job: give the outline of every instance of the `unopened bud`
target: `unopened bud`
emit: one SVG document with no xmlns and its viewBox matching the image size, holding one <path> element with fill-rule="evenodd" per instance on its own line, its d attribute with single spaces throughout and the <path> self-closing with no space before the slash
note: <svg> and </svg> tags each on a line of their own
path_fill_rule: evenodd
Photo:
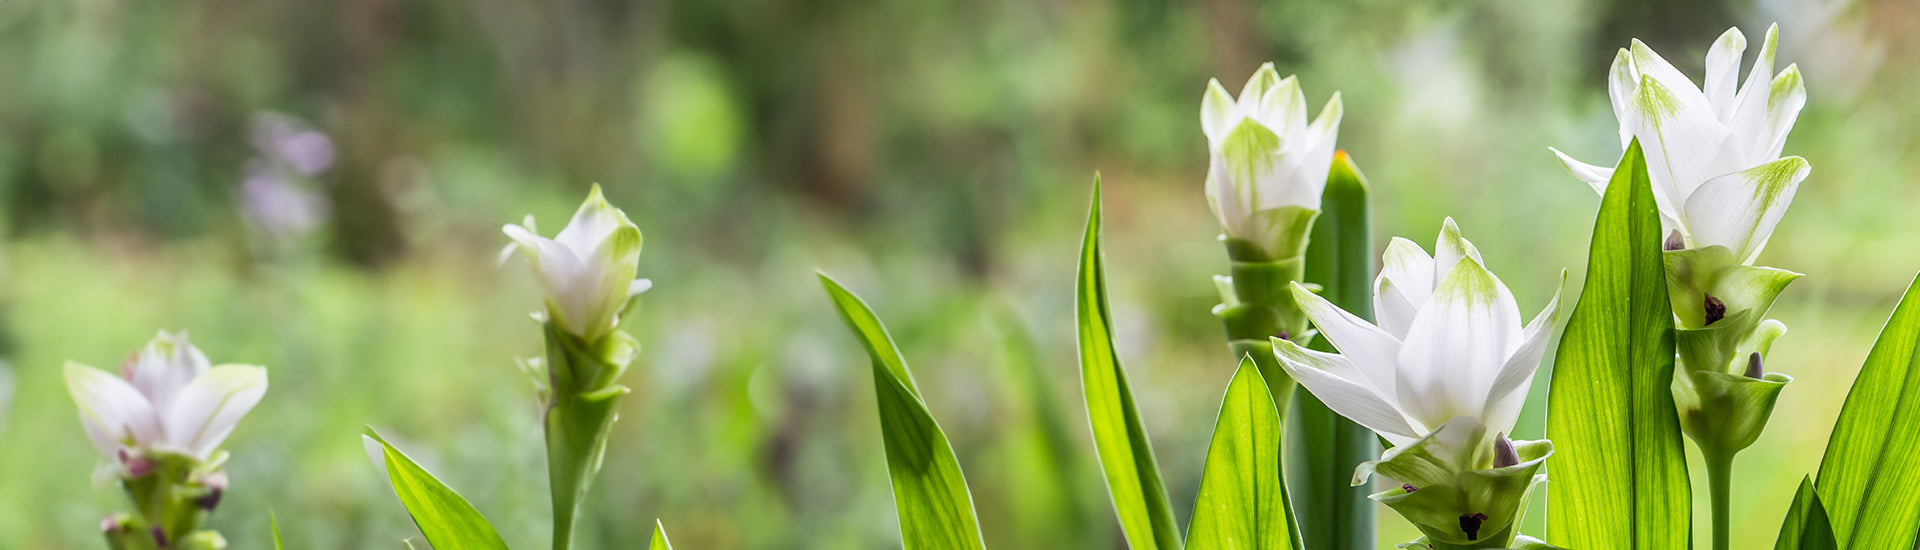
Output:
<svg viewBox="0 0 1920 550">
<path fill-rule="evenodd" d="M 1667 251 L 1675 251 L 1685 249 L 1685 244 L 1684 239 L 1679 230 L 1676 229 L 1670 233 L 1664 242 L 1663 249 Z"/>
<path fill-rule="evenodd" d="M 1415 492 L 1418 488 L 1410 484 L 1403 484 L 1402 488 L 1405 492 L 1410 493 Z"/>
<path fill-rule="evenodd" d="M 1501 468 L 1512 466 L 1519 464 L 1520 460 L 1516 450 L 1511 441 L 1504 432 L 1497 435 L 1495 442 L 1495 448 L 1494 467 Z"/>
<path fill-rule="evenodd" d="M 149 530 L 158 548 L 166 549 L 172 547 L 164 528 L 160 526 L 152 526 Z"/>
<path fill-rule="evenodd" d="M 1705 295 L 1704 304 L 1705 324 L 1710 325 L 1725 318 L 1726 314 L 1726 305 L 1720 300 L 1710 295 Z"/>
<path fill-rule="evenodd" d="M 1758 351 L 1750 354 L 1747 366 L 1744 375 L 1749 378 L 1756 379 L 1762 379 L 1765 373 L 1762 358 Z"/>
<path fill-rule="evenodd" d="M 1290 333 L 1284 330 L 1283 330 L 1276 333 L 1275 338 L 1282 340 L 1290 340 Z"/>
</svg>

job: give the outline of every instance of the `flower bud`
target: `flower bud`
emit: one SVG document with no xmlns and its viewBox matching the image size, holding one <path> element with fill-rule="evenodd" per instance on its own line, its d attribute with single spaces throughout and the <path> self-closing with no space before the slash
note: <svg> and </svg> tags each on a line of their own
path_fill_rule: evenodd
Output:
<svg viewBox="0 0 1920 550">
<path fill-rule="evenodd" d="M 1520 462 L 1519 456 L 1511 440 L 1507 437 L 1505 433 L 1497 434 L 1495 442 L 1495 456 L 1493 464 L 1495 468 L 1501 468 L 1516 465 Z"/>
<path fill-rule="evenodd" d="M 618 316 L 632 297 L 648 289 L 651 281 L 635 278 L 642 241 L 641 233 L 622 211 L 607 203 L 597 184 L 565 228 L 550 240 L 537 234 L 532 217 L 528 216 L 523 225 L 505 225 L 502 230 L 515 242 L 503 250 L 502 259 L 517 251 L 525 253 L 545 294 L 545 320 L 590 343 L 611 332 L 618 321 Z"/>
<path fill-rule="evenodd" d="M 1217 80 L 1212 80 L 1203 96 L 1202 127 L 1209 143 L 1210 165 L 1206 186 L 1209 204 L 1228 238 L 1247 241 L 1275 260 L 1298 256 L 1317 211 L 1335 152 L 1335 142 L 1343 109 L 1338 93 L 1329 100 L 1317 118 L 1308 123 L 1305 97 L 1295 77 L 1280 78 L 1272 63 L 1259 68 L 1235 100 Z"/>
<path fill-rule="evenodd" d="M 1750 354 L 1746 369 L 1744 374 L 1747 378 L 1758 379 L 1763 379 L 1765 372 L 1763 368 L 1761 353 L 1755 352 Z"/>
<path fill-rule="evenodd" d="M 1685 241 L 1680 231 L 1676 229 L 1671 232 L 1663 244 L 1663 251 L 1677 251 L 1685 248 Z"/>
</svg>

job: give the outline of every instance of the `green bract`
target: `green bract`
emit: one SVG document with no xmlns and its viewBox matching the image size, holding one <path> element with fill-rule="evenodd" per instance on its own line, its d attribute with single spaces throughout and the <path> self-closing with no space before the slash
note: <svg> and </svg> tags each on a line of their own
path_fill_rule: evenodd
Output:
<svg viewBox="0 0 1920 550">
<path fill-rule="evenodd" d="M 1417 441 L 1388 450 L 1380 460 L 1361 464 L 1355 473 L 1354 485 L 1362 484 L 1375 473 L 1400 486 L 1374 494 L 1372 498 L 1394 509 L 1423 532 L 1429 544 L 1446 548 L 1503 548 L 1513 541 L 1518 521 L 1533 485 L 1546 479 L 1539 469 L 1554 450 L 1550 441 L 1512 441 L 1518 462 L 1500 465 L 1491 449 L 1476 448 L 1472 443 L 1486 437 L 1487 428 L 1475 419 L 1465 416 L 1456 418 Z"/>
</svg>

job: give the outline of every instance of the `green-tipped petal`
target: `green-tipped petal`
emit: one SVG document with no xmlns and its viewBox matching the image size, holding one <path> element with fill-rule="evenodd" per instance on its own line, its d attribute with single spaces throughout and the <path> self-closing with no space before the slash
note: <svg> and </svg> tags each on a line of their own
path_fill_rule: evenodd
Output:
<svg viewBox="0 0 1920 550">
<path fill-rule="evenodd" d="M 1808 163 L 1800 157 L 1788 157 L 1741 171 L 1712 178 L 1699 186 L 1688 198 L 1684 207 L 1691 233 L 1696 243 L 1725 246 L 1733 252 L 1733 257 L 1741 263 L 1752 263 L 1761 251 L 1792 200 L 1798 185 L 1811 172 Z"/>
</svg>

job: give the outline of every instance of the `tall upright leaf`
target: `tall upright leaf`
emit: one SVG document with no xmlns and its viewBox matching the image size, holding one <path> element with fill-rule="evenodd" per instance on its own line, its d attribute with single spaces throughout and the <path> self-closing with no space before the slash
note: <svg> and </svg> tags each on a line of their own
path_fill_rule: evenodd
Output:
<svg viewBox="0 0 1920 550">
<path fill-rule="evenodd" d="M 1182 542 L 1156 460 L 1124 370 L 1112 341 L 1112 319 L 1108 304 L 1099 235 L 1101 216 L 1099 182 L 1097 176 L 1080 259 L 1076 305 L 1082 385 L 1093 439 L 1119 521 L 1131 547 L 1136 550 L 1179 550 Z"/>
<path fill-rule="evenodd" d="M 1284 435 L 1279 414 L 1267 385 L 1252 358 L 1243 358 L 1223 398 L 1205 463 L 1203 475 L 1188 534 L 1188 550 L 1292 550 L 1300 547 L 1282 475 L 1280 440 Z"/>
<path fill-rule="evenodd" d="M 879 415 L 904 546 L 908 549 L 980 549 L 984 546 L 978 526 L 977 517 L 964 477 L 948 440 L 925 405 L 908 368 L 881 322 L 864 302 L 822 273 L 821 282 L 845 322 L 871 356 Z"/>
<path fill-rule="evenodd" d="M 1776 541 L 1775 550 L 1837 550 L 1838 545 L 1826 511 L 1810 478 L 1804 478 L 1796 493 Z"/>
<path fill-rule="evenodd" d="M 1356 465 L 1380 457 L 1378 438 L 1371 431 L 1331 411 L 1310 392 L 1293 392 L 1294 411 L 1288 416 L 1286 477 L 1303 543 L 1319 550 L 1375 550 L 1375 509 L 1368 486 L 1352 487 L 1349 481 Z M 1322 212 L 1315 223 L 1306 255 L 1305 280 L 1322 286 L 1322 295 L 1337 306 L 1364 319 L 1372 320 L 1371 279 L 1375 272 L 1368 183 L 1344 150 L 1336 154 L 1321 201 Z M 1334 351 L 1325 338 L 1314 339 L 1308 347 L 1320 351 Z"/>
<path fill-rule="evenodd" d="M 656 519 L 656 528 L 649 546 L 649 550 L 672 550 L 671 544 L 660 520 Z"/>
<path fill-rule="evenodd" d="M 1584 290 L 1566 328 L 1555 362 L 1548 402 L 1547 434 L 1557 452 L 1549 464 L 1548 540 L 1572 549 L 1683 549 L 1690 545 L 1690 489 L 1672 390 L 1675 347 L 1662 256 L 1661 224 L 1639 143 L 1630 144 L 1605 191 L 1593 231 Z"/>
<path fill-rule="evenodd" d="M 1912 548 L 1920 521 L 1920 437 L 1920 345 L 1920 278 L 1915 279 L 1883 328 L 1849 392 L 1831 436 L 1817 479 L 1818 492 L 1829 514 L 1836 539 L 1845 549 Z"/>
<path fill-rule="evenodd" d="M 450 549 L 505 550 L 507 545 L 491 524 L 467 501 L 370 430 L 363 436 L 370 451 L 376 453 L 389 483 L 423 535 L 433 547 Z"/>
</svg>

